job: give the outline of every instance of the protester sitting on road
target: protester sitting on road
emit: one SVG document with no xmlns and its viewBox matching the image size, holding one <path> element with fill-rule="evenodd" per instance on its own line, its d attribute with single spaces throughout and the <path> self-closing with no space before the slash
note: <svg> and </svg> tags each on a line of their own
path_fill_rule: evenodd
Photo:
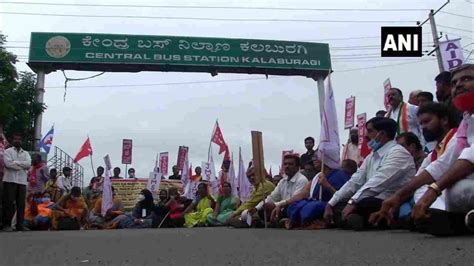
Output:
<svg viewBox="0 0 474 266">
<path fill-rule="evenodd" d="M 55 204 L 51 201 L 50 194 L 47 192 L 42 193 L 30 194 L 27 199 L 27 206 L 25 210 L 25 221 L 24 226 L 32 230 L 46 230 L 50 229 L 53 210 L 55 208 Z"/>
<path fill-rule="evenodd" d="M 62 197 L 56 204 L 56 208 L 53 214 L 53 218 L 52 223 L 53 229 L 62 230 L 77 230 L 84 227 L 86 225 L 87 219 L 88 209 L 84 199 L 81 194 L 81 189 L 78 187 L 73 187 L 70 193 Z"/>
<path fill-rule="evenodd" d="M 341 166 L 340 168 L 341 170 L 346 172 L 349 176 L 351 176 L 356 172 L 357 172 L 358 167 L 356 161 L 350 159 L 346 159 L 341 162 Z"/>
<path fill-rule="evenodd" d="M 397 124 L 393 119 L 375 117 L 369 120 L 366 124 L 366 137 L 372 150 L 360 168 L 342 188 L 336 192 L 328 203 L 326 207 L 324 216 L 327 222 L 339 226 L 345 226 L 357 230 L 361 230 L 368 226 L 367 222 L 370 214 L 379 210 L 383 200 L 392 195 L 400 187 L 407 183 L 411 177 L 415 175 L 415 166 L 413 160 L 407 160 L 410 156 L 409 152 L 394 141 L 397 130 Z"/>
<path fill-rule="evenodd" d="M 110 229 L 114 228 L 127 229 L 134 229 L 151 228 L 157 226 L 157 217 L 155 212 L 156 208 L 154 202 L 152 193 L 147 189 L 143 189 L 140 193 L 138 197 L 138 201 L 131 213 L 123 214 L 118 216 L 111 221 L 108 227 Z"/>
<path fill-rule="evenodd" d="M 396 139 L 398 144 L 404 147 L 411 155 L 414 161 L 417 172 L 423 161 L 427 156 L 427 155 L 423 150 L 423 148 L 417 136 L 414 134 L 410 132 L 406 132 L 399 135 L 398 135 Z"/>
<path fill-rule="evenodd" d="M 233 212 L 232 216 L 225 222 L 233 227 L 240 228 L 250 227 L 246 222 L 246 218 L 250 210 L 254 209 L 257 204 L 263 200 L 275 189 L 275 185 L 271 182 L 264 178 L 260 183 L 256 183 L 255 176 L 255 171 L 254 167 L 250 166 L 247 170 L 246 175 L 250 184 L 253 186 L 253 190 L 251 194 L 247 200 L 243 203 L 240 206 L 237 210 Z"/>
<path fill-rule="evenodd" d="M 207 221 L 208 225 L 216 226 L 221 225 L 225 225 L 225 223 L 232 215 L 239 205 L 240 201 L 238 197 L 232 194 L 232 188 L 230 182 L 224 182 L 223 187 L 223 195 L 219 195 L 213 213 L 208 214 Z"/>
<path fill-rule="evenodd" d="M 184 212 L 185 214 L 184 216 L 185 222 L 184 226 L 189 228 L 196 226 L 202 226 L 206 224 L 207 220 L 207 216 L 212 213 L 215 207 L 216 203 L 214 199 L 208 192 L 208 186 L 204 183 L 200 183 L 198 186 L 198 190 L 196 196 L 191 205 L 190 204 Z"/>
<path fill-rule="evenodd" d="M 89 227 L 96 228 L 104 228 L 107 222 L 109 222 L 118 216 L 124 214 L 124 205 L 121 199 L 116 196 L 115 189 L 116 188 L 112 187 L 112 191 L 113 195 L 111 208 L 107 211 L 105 216 L 102 215 L 102 197 L 96 200 L 95 204 L 89 216 Z"/>
<path fill-rule="evenodd" d="M 414 203 L 418 201 L 428 188 L 428 183 L 432 181 L 423 173 L 427 166 L 434 162 L 446 152 L 447 148 L 455 145 L 456 139 L 455 134 L 457 130 L 456 125 L 456 120 L 450 110 L 446 105 L 438 103 L 430 103 L 419 107 L 418 115 L 424 137 L 429 142 L 435 142 L 434 149 L 425 159 L 418 170 L 417 174 L 410 183 L 400 189 L 392 196 L 384 201 L 380 211 L 371 216 L 371 221 L 375 223 L 382 219 L 388 220 L 389 223 L 393 223 L 394 209 L 400 209 L 400 218 L 406 220 L 409 226 L 410 222 L 409 219 Z M 432 209 L 445 210 L 445 204 L 444 195 L 442 195 L 429 207 Z M 421 230 L 419 223 L 414 229 Z"/>
<path fill-rule="evenodd" d="M 285 219 L 285 228 L 290 229 L 296 227 L 301 227 L 309 229 L 317 229 L 326 227 L 325 223 L 322 219 L 327 202 L 337 190 L 341 188 L 351 177 L 344 171 L 339 169 L 340 165 L 336 162 L 339 158 L 339 148 L 325 150 L 324 156 L 338 159 L 336 160 L 325 160 L 324 165 L 322 165 L 320 152 L 313 157 L 313 162 L 316 169 L 319 172 L 314 179 L 305 186 L 303 190 L 293 196 L 284 203 L 288 206 L 288 219 Z M 321 188 L 323 189 L 321 193 L 320 192 Z"/>
<path fill-rule="evenodd" d="M 249 211 L 251 215 L 258 212 L 260 217 L 260 222 L 267 220 L 269 221 L 271 226 L 277 226 L 280 219 L 283 218 L 287 218 L 287 211 L 285 202 L 303 189 L 308 182 L 308 179 L 299 171 L 300 167 L 299 163 L 300 163 L 298 156 L 290 154 L 284 157 L 284 168 L 285 174 L 276 187 L 272 192 L 265 200 L 260 202 L 257 206 Z M 264 216 L 266 212 L 267 217 Z M 339 160 L 338 156 L 337 160 Z"/>
<path fill-rule="evenodd" d="M 396 196 L 386 202 L 383 211 L 392 212 L 392 206 L 396 206 L 397 201 L 401 202 L 409 198 L 415 189 L 424 184 L 430 184 L 428 189 L 415 205 L 412 211 L 412 217 L 416 222 L 430 217 L 432 225 L 428 232 L 437 235 L 463 234 L 469 229 L 474 230 L 474 183 L 474 118 L 472 114 L 474 110 L 474 64 L 466 64 L 452 71 L 453 103 L 459 111 L 465 112 L 464 117 L 453 140 L 449 142 L 445 152 L 421 172 L 410 185 L 398 192 Z M 428 216 L 428 210 L 446 188 L 446 212 L 436 212 Z M 381 218 L 391 217 L 382 212 Z M 379 221 L 378 216 L 375 222 Z"/>
<path fill-rule="evenodd" d="M 48 168 L 46 164 L 42 159 L 41 154 L 36 153 L 32 155 L 31 165 L 32 164 L 30 169 L 28 173 L 28 193 L 43 193 L 44 191 L 46 182 L 49 180 L 48 172 Z"/>
<path fill-rule="evenodd" d="M 49 177 L 50 179 L 46 182 L 45 187 L 45 192 L 48 192 L 51 196 L 51 201 L 56 202 L 62 197 L 62 190 L 58 187 L 57 182 L 57 171 L 55 168 L 51 168 L 53 169 L 50 169 Z"/>
<path fill-rule="evenodd" d="M 72 170 L 71 168 L 66 166 L 67 167 L 63 167 L 62 171 L 62 175 L 58 177 L 56 184 L 61 190 L 63 195 L 66 194 L 70 193 L 71 190 L 73 186 L 72 181 Z"/>
<path fill-rule="evenodd" d="M 181 227 L 185 224 L 184 216 L 184 212 L 187 206 L 191 204 L 192 200 L 180 196 L 177 187 L 170 187 L 168 190 L 168 194 L 169 196 L 165 203 L 165 208 L 169 211 L 165 214 L 164 218 L 160 219 L 162 223 L 163 223 L 161 227 Z"/>
<path fill-rule="evenodd" d="M 95 202 L 101 197 L 103 189 L 104 178 L 103 176 L 104 172 L 104 168 L 100 165 L 97 169 L 97 176 L 92 178 L 89 185 L 87 189 L 88 190 L 84 192 L 86 200 L 86 201 L 89 207 L 92 208 L 95 206 Z"/>
</svg>

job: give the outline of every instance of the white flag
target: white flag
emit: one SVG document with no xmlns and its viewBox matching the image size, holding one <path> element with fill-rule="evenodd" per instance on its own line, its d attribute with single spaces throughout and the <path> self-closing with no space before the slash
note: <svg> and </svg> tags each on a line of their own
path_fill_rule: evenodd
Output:
<svg viewBox="0 0 474 266">
<path fill-rule="evenodd" d="M 228 182 L 231 184 L 232 188 L 232 195 L 237 196 L 238 196 L 238 186 L 239 184 L 238 179 L 235 172 L 234 165 L 233 156 L 232 154 L 232 158 L 229 169 L 229 178 Z"/>
<path fill-rule="evenodd" d="M 239 197 L 241 201 L 241 202 L 245 202 L 247 200 L 251 193 L 251 188 L 252 186 L 248 180 L 246 175 L 246 171 L 244 163 L 241 152 L 241 148 L 239 148 L 239 168 L 238 172 L 239 192 Z"/>
<path fill-rule="evenodd" d="M 113 204 L 113 195 L 110 177 L 111 166 L 109 154 L 104 157 L 104 160 L 106 167 L 103 186 L 102 198 L 101 213 L 104 218 L 106 214 L 109 209 L 112 208 Z"/>
<path fill-rule="evenodd" d="M 325 164 L 332 166 L 340 166 L 340 158 L 339 154 L 340 146 L 338 128 L 336 108 L 335 103 L 335 99 L 331 83 L 330 75 L 329 74 L 326 90 L 325 92 L 324 109 L 323 113 L 321 115 L 321 122 L 320 143 L 318 148 L 318 152 L 324 155 Z"/>
<path fill-rule="evenodd" d="M 213 158 L 212 154 L 211 154 L 209 162 L 211 176 L 210 180 L 208 180 L 211 186 L 212 195 L 217 197 L 219 194 L 219 181 L 216 176 L 215 167 Z"/>
<path fill-rule="evenodd" d="M 154 198 L 158 197 L 162 175 L 158 167 L 155 167 L 155 168 L 148 180 L 147 187 L 147 189 L 151 192 Z"/>
</svg>

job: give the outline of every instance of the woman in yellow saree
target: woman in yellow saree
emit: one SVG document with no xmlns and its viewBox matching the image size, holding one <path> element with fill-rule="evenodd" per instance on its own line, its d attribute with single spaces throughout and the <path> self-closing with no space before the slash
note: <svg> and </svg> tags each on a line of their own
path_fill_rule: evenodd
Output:
<svg viewBox="0 0 474 266">
<path fill-rule="evenodd" d="M 206 183 L 201 183 L 198 185 L 198 189 L 196 197 L 191 205 L 185 210 L 184 215 L 185 222 L 184 226 L 190 228 L 196 226 L 201 226 L 205 225 L 207 220 L 207 216 L 212 213 L 216 203 L 212 196 L 208 194 L 208 189 Z"/>
</svg>

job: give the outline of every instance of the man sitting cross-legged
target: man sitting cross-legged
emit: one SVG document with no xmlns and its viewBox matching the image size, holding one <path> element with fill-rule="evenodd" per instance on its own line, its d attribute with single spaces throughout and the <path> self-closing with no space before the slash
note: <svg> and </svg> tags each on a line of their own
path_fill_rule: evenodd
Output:
<svg viewBox="0 0 474 266">
<path fill-rule="evenodd" d="M 388 118 L 375 117 L 369 120 L 366 124 L 366 137 L 372 150 L 371 154 L 369 154 L 360 168 L 342 188 L 336 192 L 326 206 L 324 217 L 326 221 L 337 226 L 343 226 L 357 230 L 361 230 L 369 226 L 368 221 L 370 214 L 380 209 L 383 200 L 392 195 L 399 188 L 408 182 L 411 177 L 415 174 L 415 165 L 408 151 L 394 141 L 397 130 L 396 122 Z"/>
</svg>

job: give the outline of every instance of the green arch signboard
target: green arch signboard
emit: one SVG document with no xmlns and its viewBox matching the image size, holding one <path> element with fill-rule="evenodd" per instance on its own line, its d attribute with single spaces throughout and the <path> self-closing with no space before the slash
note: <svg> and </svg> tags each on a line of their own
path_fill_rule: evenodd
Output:
<svg viewBox="0 0 474 266">
<path fill-rule="evenodd" d="M 82 33 L 59 33 L 33 32 L 31 35 L 28 65 L 38 74 L 36 88 L 38 92 L 37 101 L 43 103 L 44 92 L 45 74 L 58 70 L 72 70 L 116 72 L 164 71 L 187 72 L 207 72 L 214 76 L 220 73 L 237 73 L 297 76 L 310 77 L 318 82 L 318 90 L 321 113 L 324 102 L 324 80 L 331 70 L 331 62 L 328 44 L 318 43 L 268 40 L 169 36 Z M 41 139 L 42 113 L 37 118 L 35 124 L 35 140 L 37 145 Z"/>
<path fill-rule="evenodd" d="M 162 36 L 79 33 L 78 33 L 31 33 L 29 60 L 29 66 L 35 70 L 53 71 L 57 69 L 118 72 L 162 71 L 225 73 L 237 73 L 283 75 L 297 75 L 311 77 L 326 76 L 331 68 L 331 64 L 328 44 L 304 42 L 242 39 Z"/>
</svg>

